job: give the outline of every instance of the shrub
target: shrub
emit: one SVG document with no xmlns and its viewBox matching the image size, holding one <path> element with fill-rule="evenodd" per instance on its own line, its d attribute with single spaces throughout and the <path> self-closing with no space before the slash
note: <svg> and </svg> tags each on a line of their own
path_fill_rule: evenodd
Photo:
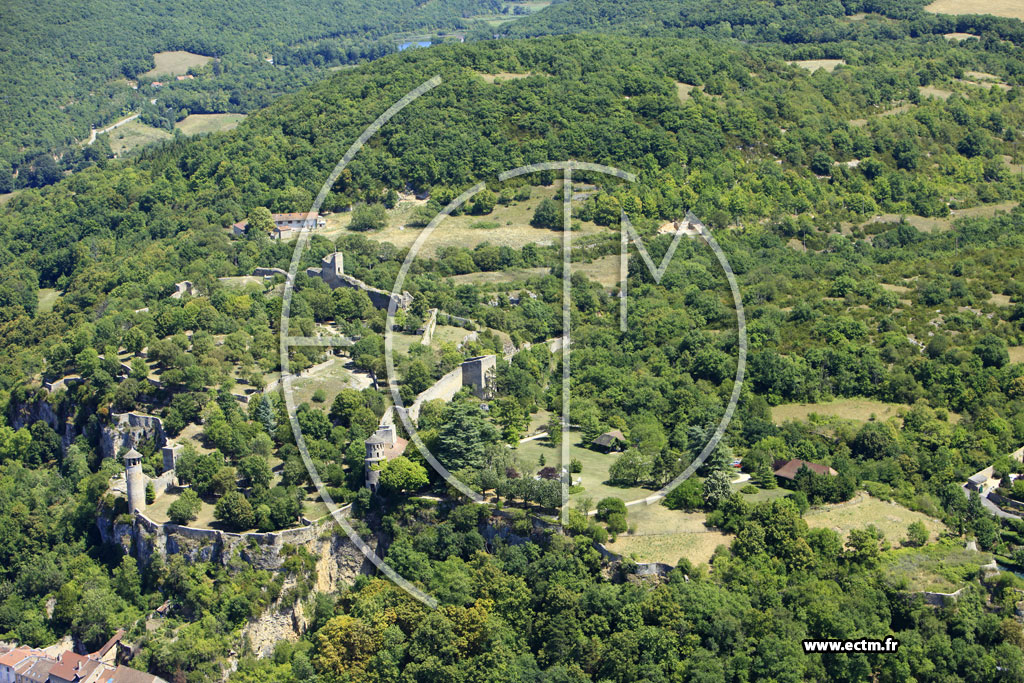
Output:
<svg viewBox="0 0 1024 683">
<path fill-rule="evenodd" d="M 628 526 L 627 525 L 625 513 L 616 512 L 609 515 L 607 519 L 607 524 L 609 532 L 616 535 L 627 530 Z"/>
<path fill-rule="evenodd" d="M 598 502 L 596 516 L 599 521 L 607 521 L 612 514 L 621 514 L 624 519 L 626 512 L 626 506 L 622 499 L 615 497 L 607 497 Z"/>
<path fill-rule="evenodd" d="M 758 492 L 758 488 L 751 484 L 746 484 L 740 489 L 740 493 L 748 495 L 754 494 Z"/>
</svg>

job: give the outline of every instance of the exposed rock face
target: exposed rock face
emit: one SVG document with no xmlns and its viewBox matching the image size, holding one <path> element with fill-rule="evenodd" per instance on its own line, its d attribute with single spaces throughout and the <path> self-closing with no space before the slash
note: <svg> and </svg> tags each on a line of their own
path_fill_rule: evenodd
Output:
<svg viewBox="0 0 1024 683">
<path fill-rule="evenodd" d="M 237 557 L 259 570 L 280 571 L 286 558 L 282 552 L 285 545 L 303 547 L 317 558 L 317 590 L 332 592 L 341 584 L 351 583 L 358 574 L 372 574 L 373 566 L 337 527 L 331 517 L 306 526 L 269 533 L 231 533 L 213 529 L 200 529 L 168 523 L 158 524 L 138 512 L 130 524 L 111 519 L 108 512 L 97 517 L 97 527 L 105 544 L 119 545 L 126 554 L 132 554 L 141 566 L 147 566 L 155 554 L 164 559 L 173 555 L 182 555 L 190 562 L 215 562 L 226 566 Z M 367 543 L 375 549 L 376 540 Z"/>
<path fill-rule="evenodd" d="M 24 427 L 28 427 L 38 421 L 43 421 L 60 436 L 62 443 L 62 448 L 66 451 L 77 435 L 76 429 L 68 410 L 66 401 L 55 408 L 46 398 L 40 396 L 34 400 L 10 407 L 10 426 L 16 430 Z"/>
<path fill-rule="evenodd" d="M 159 417 L 140 413 L 130 412 L 112 415 L 112 423 L 103 428 L 100 439 L 100 449 L 104 458 L 113 457 L 123 448 L 128 449 L 134 448 L 142 441 L 147 440 L 152 442 L 158 447 L 162 447 L 166 442 L 166 436 Z"/>
</svg>

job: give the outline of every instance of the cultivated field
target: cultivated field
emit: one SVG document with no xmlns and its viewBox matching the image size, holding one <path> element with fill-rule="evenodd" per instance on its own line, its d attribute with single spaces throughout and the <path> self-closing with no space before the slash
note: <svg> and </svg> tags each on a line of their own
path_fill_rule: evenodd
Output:
<svg viewBox="0 0 1024 683">
<path fill-rule="evenodd" d="M 896 547 L 906 537 L 907 527 L 913 522 L 922 521 L 928 530 L 932 541 L 947 529 L 941 522 L 922 513 L 909 510 L 895 503 L 885 502 L 863 493 L 851 502 L 838 504 L 810 510 L 803 516 L 811 528 L 831 528 L 845 538 L 852 529 L 862 529 L 872 524 L 882 531 L 887 542 Z"/>
<path fill-rule="evenodd" d="M 936 0 L 924 8 L 930 12 L 956 15 L 961 14 L 988 14 L 1011 18 L 1024 19 L 1024 4 L 1019 0 Z"/>
<path fill-rule="evenodd" d="M 183 51 L 167 51 L 154 54 L 155 67 L 141 75 L 142 78 L 156 78 L 160 76 L 174 76 L 186 74 L 190 68 L 202 66 L 212 61 L 212 57 L 205 56 Z"/>
<path fill-rule="evenodd" d="M 184 135 L 194 135 L 226 131 L 234 128 L 247 116 L 243 114 L 227 113 L 229 114 L 192 114 L 176 124 L 176 128 L 181 130 Z"/>
<path fill-rule="evenodd" d="M 824 69 L 829 72 L 834 71 L 837 66 L 847 64 L 843 59 L 820 59 L 818 60 L 800 60 L 790 61 L 789 64 L 798 66 L 812 72 L 812 73 L 820 69 Z"/>
<path fill-rule="evenodd" d="M 172 139 L 172 135 L 165 131 L 142 123 L 137 119 L 116 128 L 108 134 L 111 148 L 115 156 L 122 156 L 144 146 L 154 143 Z"/>
<path fill-rule="evenodd" d="M 619 536 L 615 542 L 606 545 L 611 551 L 640 562 L 660 562 L 675 566 L 683 557 L 695 564 L 707 563 L 713 555 L 716 548 L 721 545 L 729 546 L 733 536 L 713 531 L 700 533 L 680 533 L 664 535 L 634 536 Z"/>
</svg>

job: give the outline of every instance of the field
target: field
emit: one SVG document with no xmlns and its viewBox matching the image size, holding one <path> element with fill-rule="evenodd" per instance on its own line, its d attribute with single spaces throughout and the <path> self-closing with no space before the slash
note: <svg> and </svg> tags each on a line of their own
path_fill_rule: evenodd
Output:
<svg viewBox="0 0 1024 683">
<path fill-rule="evenodd" d="M 58 290 L 50 288 L 40 288 L 38 292 L 38 313 L 47 313 L 51 311 L 54 305 L 61 294 Z"/>
<path fill-rule="evenodd" d="M 887 580 L 893 585 L 912 591 L 955 592 L 976 575 L 981 566 L 992 561 L 992 554 L 964 549 L 961 542 L 949 541 L 920 548 L 895 550 L 886 554 L 882 562 L 882 571 Z"/>
<path fill-rule="evenodd" d="M 989 204 L 985 204 L 968 208 L 952 210 L 949 217 L 924 217 L 912 215 L 902 216 L 906 222 L 922 232 L 944 232 L 952 229 L 954 221 L 960 218 L 990 218 L 1000 212 L 1010 212 L 1020 203 L 1012 200 Z M 898 223 L 901 218 L 901 214 L 880 214 L 867 221 L 866 225 L 877 223 Z"/>
<path fill-rule="evenodd" d="M 352 388 L 360 390 L 370 384 L 369 376 L 362 374 L 357 374 L 345 366 L 349 359 L 339 356 L 333 363 L 323 368 L 296 378 L 291 381 L 295 405 L 300 405 L 305 402 L 313 406 L 312 397 L 316 389 L 323 389 L 326 396 L 325 402 L 319 405 L 328 410 L 337 394 L 343 389 Z"/>
<path fill-rule="evenodd" d="M 640 562 L 660 562 L 675 566 L 681 558 L 685 558 L 695 564 L 704 564 L 710 560 L 719 545 L 729 545 L 733 537 L 719 532 L 711 531 L 699 533 L 680 533 L 664 535 L 632 536 L 619 536 L 615 542 L 605 545 L 611 551 Z"/>
<path fill-rule="evenodd" d="M 525 78 L 534 74 L 529 72 L 523 73 L 500 72 L 495 74 L 487 74 L 481 73 L 480 75 L 487 83 L 503 82 Z"/>
<path fill-rule="evenodd" d="M 603 498 L 611 496 L 620 498 L 627 502 L 644 498 L 654 493 L 653 490 L 636 487 L 620 488 L 605 483 L 608 476 L 608 468 L 618 455 L 600 453 L 578 445 L 579 434 L 572 431 L 569 457 L 579 459 L 582 464 L 582 473 L 572 475 L 580 478 L 584 491 L 572 495 L 573 500 L 586 496 L 592 497 L 594 505 Z M 539 457 L 543 454 L 547 466 L 558 466 L 560 459 L 560 450 L 551 446 L 547 440 L 540 439 L 518 444 L 517 452 L 523 463 L 535 469 L 539 468 Z"/>
<path fill-rule="evenodd" d="M 550 273 L 550 268 L 532 268 L 510 269 L 503 271 L 479 272 L 453 276 L 449 279 L 460 284 L 479 284 L 477 285 L 524 283 L 529 279 Z M 606 287 L 613 287 L 619 285 L 619 255 L 615 254 L 597 258 L 590 262 L 572 263 L 573 272 L 581 272 L 590 279 Z"/>
<path fill-rule="evenodd" d="M 837 66 L 847 64 L 843 59 L 820 59 L 818 60 L 802 60 L 790 61 L 789 63 L 805 69 L 813 73 L 819 69 L 824 69 L 829 72 L 834 71 Z"/>
<path fill-rule="evenodd" d="M 962 14 L 988 14 L 1011 18 L 1024 19 L 1024 4 L 1018 0 L 936 0 L 924 8 L 929 12 L 955 15 Z"/>
<path fill-rule="evenodd" d="M 919 90 L 922 97 L 934 97 L 942 100 L 946 100 L 952 95 L 952 91 L 938 88 L 928 85 L 930 86 L 919 86 Z"/>
<path fill-rule="evenodd" d="M 174 76 L 187 74 L 188 70 L 193 67 L 199 67 L 211 62 L 213 58 L 184 51 L 166 51 L 153 54 L 155 67 L 141 75 L 141 78 L 156 78 L 162 76 Z"/>
<path fill-rule="evenodd" d="M 922 513 L 909 510 L 895 503 L 885 502 L 864 494 L 859 494 L 859 498 L 855 498 L 853 502 L 837 504 L 818 509 L 809 510 L 803 517 L 811 528 L 831 528 L 845 538 L 852 529 L 860 529 L 872 524 L 885 534 L 885 540 L 896 547 L 906 536 L 907 526 L 916 521 L 924 522 L 932 541 L 945 531 L 945 526 L 939 521 Z"/>
<path fill-rule="evenodd" d="M 0 207 L 6 203 L 22 190 L 16 190 L 9 193 L 0 193 Z"/>
<path fill-rule="evenodd" d="M 1009 358 L 1012 363 L 1024 363 L 1024 346 L 1017 346 L 1013 347 L 1009 347 Z"/>
<path fill-rule="evenodd" d="M 194 135 L 226 131 L 233 129 L 245 118 L 246 114 L 232 114 L 192 114 L 176 124 L 176 128 L 181 130 L 184 135 Z"/>
<path fill-rule="evenodd" d="M 485 242 L 497 246 L 508 246 L 518 249 L 529 243 L 548 245 L 560 243 L 563 236 L 562 231 L 533 228 L 529 224 L 535 210 L 543 198 L 553 198 L 560 186 L 559 182 L 549 187 L 534 187 L 531 199 L 506 206 L 497 205 L 491 214 L 483 216 L 449 216 L 438 226 L 422 246 L 421 253 L 430 258 L 441 248 L 454 246 L 472 248 Z M 416 209 L 426 203 L 422 201 L 402 201 L 396 208 L 388 212 L 389 223 L 379 231 L 363 233 L 368 238 L 393 244 L 400 248 L 410 247 L 422 232 L 422 228 L 406 227 Z M 351 220 L 351 211 L 331 215 L 326 218 L 327 226 L 322 234 L 333 239 L 348 232 L 347 227 Z M 577 240 L 584 236 L 608 232 L 608 228 L 603 228 L 591 223 L 583 223 L 581 230 L 573 232 L 572 239 Z M 480 224 L 498 224 L 493 227 L 480 227 Z"/>
<path fill-rule="evenodd" d="M 684 103 L 691 99 L 691 91 L 696 88 L 702 90 L 703 90 L 703 86 L 696 86 L 681 82 L 677 82 L 677 94 L 680 101 Z"/>
<path fill-rule="evenodd" d="M 154 143 L 172 139 L 173 136 L 165 131 L 142 123 L 136 119 L 115 129 L 108 134 L 111 148 L 115 156 L 122 156 L 138 148 Z"/>
<path fill-rule="evenodd" d="M 827 403 L 817 403 L 785 404 L 772 407 L 772 420 L 778 425 L 790 420 L 806 421 L 812 412 L 820 415 L 860 421 L 868 421 L 873 414 L 878 420 L 885 420 L 910 408 L 905 404 L 894 404 L 866 398 L 851 398 L 835 400 Z"/>
</svg>

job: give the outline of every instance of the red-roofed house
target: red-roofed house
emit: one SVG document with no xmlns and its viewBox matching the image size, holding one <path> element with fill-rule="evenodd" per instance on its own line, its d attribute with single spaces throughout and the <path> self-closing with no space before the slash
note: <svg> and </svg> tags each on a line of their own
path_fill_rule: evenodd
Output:
<svg viewBox="0 0 1024 683">
<path fill-rule="evenodd" d="M 823 476 L 838 476 L 838 473 L 830 467 L 798 459 L 792 459 L 787 462 L 783 461 L 776 461 L 774 475 L 780 478 L 793 481 L 802 467 L 806 466 L 812 473 Z"/>
<path fill-rule="evenodd" d="M 80 655 L 73 652 L 64 652 L 49 672 L 49 682 L 54 683 L 76 683 L 88 679 L 102 663 L 87 656 Z"/>
</svg>

